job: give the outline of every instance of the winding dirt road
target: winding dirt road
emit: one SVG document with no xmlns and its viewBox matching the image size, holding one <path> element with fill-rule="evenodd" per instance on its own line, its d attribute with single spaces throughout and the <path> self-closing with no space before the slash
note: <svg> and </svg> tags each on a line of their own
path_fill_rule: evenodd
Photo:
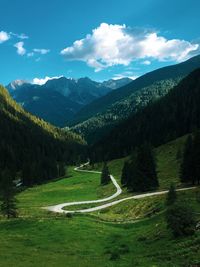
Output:
<svg viewBox="0 0 200 267">
<path fill-rule="evenodd" d="M 47 210 L 58 213 L 85 213 L 92 212 L 107 208 L 120 203 L 127 200 L 135 199 L 139 199 L 153 196 L 167 194 L 168 190 L 156 192 L 142 194 L 124 198 L 107 203 L 90 208 L 86 209 L 74 210 L 66 210 L 62 209 L 65 207 L 65 208 L 69 206 L 86 204 L 99 203 L 110 201 L 118 196 L 122 193 L 122 189 L 121 188 L 114 177 L 110 175 L 111 180 L 114 185 L 116 188 L 116 192 L 112 195 L 109 197 L 97 200 L 83 201 L 73 202 L 69 202 L 51 206 L 45 207 Z M 101 174 L 101 172 L 95 171 L 82 170 L 81 168 L 88 164 L 89 163 L 87 163 L 73 169 L 76 171 L 91 173 L 97 173 Z M 194 189 L 196 187 L 189 187 L 185 188 L 177 189 L 177 191 L 182 191 Z"/>
</svg>

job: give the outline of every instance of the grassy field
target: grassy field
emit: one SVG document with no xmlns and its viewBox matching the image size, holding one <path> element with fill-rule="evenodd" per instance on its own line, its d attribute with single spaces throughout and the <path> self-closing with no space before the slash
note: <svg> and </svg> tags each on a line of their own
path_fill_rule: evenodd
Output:
<svg viewBox="0 0 200 267">
<path fill-rule="evenodd" d="M 103 187 L 99 186 L 100 174 L 76 173 L 70 167 L 69 177 L 25 190 L 18 194 L 19 219 L 8 220 L 0 216 L 0 267 L 54 267 L 136 267 L 187 267 L 200 265 L 200 234 L 198 230 L 194 236 L 184 238 L 174 239 L 166 226 L 164 218 L 165 214 L 165 197 L 161 196 L 144 199 L 127 201 L 97 213 L 86 215 L 74 215 L 70 218 L 65 215 L 54 214 L 40 208 L 49 205 L 72 201 L 91 200 L 107 196 L 115 191 L 113 184 Z M 157 149 L 158 157 L 159 180 L 162 188 L 167 187 L 172 180 L 179 184 L 177 177 L 178 169 L 177 165 L 171 165 L 177 154 L 177 147 L 184 141 L 180 139 L 175 143 L 171 143 Z M 200 214 L 200 204 L 196 201 L 195 190 L 179 193 L 178 196 L 192 205 L 196 212 Z M 121 166 L 123 165 L 123 160 L 116 160 L 109 163 L 110 171 L 119 179 Z M 119 224 L 114 222 L 119 221 L 135 220 L 134 223 Z M 123 194 L 131 194 L 126 192 Z"/>
</svg>

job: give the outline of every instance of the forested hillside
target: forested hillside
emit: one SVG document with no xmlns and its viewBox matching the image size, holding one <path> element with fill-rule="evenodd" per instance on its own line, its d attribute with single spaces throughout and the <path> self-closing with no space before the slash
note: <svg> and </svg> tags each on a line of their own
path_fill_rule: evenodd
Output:
<svg viewBox="0 0 200 267">
<path fill-rule="evenodd" d="M 145 87 L 140 90 L 137 90 L 129 96 L 122 100 L 117 102 L 110 107 L 104 112 L 100 113 L 85 121 L 72 127 L 72 130 L 82 135 L 89 144 L 93 144 L 103 137 L 104 135 L 108 134 L 115 125 L 127 118 L 132 114 L 136 112 L 140 109 L 144 107 L 149 103 L 151 103 L 163 96 L 167 94 L 181 79 L 181 77 L 176 77 L 178 78 L 172 79 L 164 80 L 156 82 L 149 86 Z"/>
<path fill-rule="evenodd" d="M 148 142 L 155 146 L 165 143 L 170 140 L 174 139 L 183 135 L 191 132 L 200 127 L 200 69 L 197 69 L 185 78 L 176 86 L 166 96 L 152 104 L 139 111 L 134 115 L 111 131 L 111 133 L 93 146 L 91 156 L 93 161 L 98 161 L 104 159 L 111 159 L 121 157 L 130 154 L 135 147 L 141 144 Z"/>
<path fill-rule="evenodd" d="M 80 160 L 84 149 L 84 141 L 77 135 L 69 131 L 63 131 L 54 127 L 40 119 L 24 111 L 22 107 L 17 104 L 10 96 L 6 89 L 0 86 L 0 152 L 1 150 L 0 159 L 0 171 L 7 169 L 12 172 L 13 179 L 22 179 L 24 185 L 30 185 L 36 183 L 40 183 L 47 180 L 61 176 L 64 174 L 64 168 L 65 164 L 71 164 Z"/>
</svg>

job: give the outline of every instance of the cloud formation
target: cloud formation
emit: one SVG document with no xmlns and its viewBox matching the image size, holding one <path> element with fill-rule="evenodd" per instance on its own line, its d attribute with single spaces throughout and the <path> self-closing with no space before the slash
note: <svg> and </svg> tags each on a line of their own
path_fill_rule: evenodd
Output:
<svg viewBox="0 0 200 267">
<path fill-rule="evenodd" d="M 177 39 L 171 39 L 169 40 L 162 36 L 159 36 L 157 32 L 151 30 L 137 29 L 132 29 L 124 25 L 101 23 L 100 26 L 93 30 L 91 34 L 86 35 L 86 37 L 80 40 L 75 41 L 72 46 L 67 47 L 61 51 L 61 55 L 63 55 L 66 60 L 77 60 L 86 62 L 88 66 L 95 68 L 96 72 L 108 67 L 121 64 L 126 66 L 130 64 L 132 61 L 141 59 L 147 62 L 150 59 L 155 59 L 159 61 L 173 61 L 180 62 L 189 58 L 191 53 L 198 50 L 200 44 L 193 44 L 189 41 Z"/>
<path fill-rule="evenodd" d="M 44 55 L 50 52 L 50 50 L 48 49 L 36 49 L 36 48 L 31 51 L 32 52 L 27 53 L 27 57 L 34 57 L 36 54 L 39 55 L 37 54 Z M 41 58 L 39 57 L 34 61 L 40 61 Z"/>
<path fill-rule="evenodd" d="M 125 71 L 121 73 L 119 73 L 114 75 L 112 79 L 117 80 L 123 78 L 127 78 L 127 77 L 133 80 L 138 79 L 136 78 L 140 77 L 131 71 Z"/>
<path fill-rule="evenodd" d="M 48 80 L 58 79 L 64 76 L 60 76 L 50 77 L 46 76 L 45 78 L 34 78 L 32 81 L 33 84 L 41 85 L 45 84 Z"/>
<path fill-rule="evenodd" d="M 24 42 L 19 42 L 13 45 L 15 46 L 13 47 L 17 48 L 17 53 L 21 56 L 25 55 L 26 53 L 26 49 L 24 47 Z"/>
<path fill-rule="evenodd" d="M 15 37 L 23 40 L 24 39 L 28 39 L 29 38 L 26 34 L 22 33 L 21 34 L 10 32 L 10 36 L 11 35 Z"/>
<path fill-rule="evenodd" d="M 42 55 L 49 53 L 51 51 L 48 49 L 34 49 L 32 50 L 36 53 L 38 53 Z"/>
<path fill-rule="evenodd" d="M 10 35 L 8 33 L 4 31 L 0 31 L 0 43 L 2 43 L 10 39 Z"/>
<path fill-rule="evenodd" d="M 151 63 L 151 61 L 147 60 L 146 60 L 141 63 L 144 65 L 150 65 Z"/>
</svg>

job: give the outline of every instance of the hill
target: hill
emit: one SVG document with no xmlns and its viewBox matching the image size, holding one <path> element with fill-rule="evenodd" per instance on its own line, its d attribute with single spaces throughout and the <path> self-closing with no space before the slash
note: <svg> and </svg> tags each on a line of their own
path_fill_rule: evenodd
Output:
<svg viewBox="0 0 200 267">
<path fill-rule="evenodd" d="M 145 142 L 150 142 L 152 145 L 157 146 L 171 140 L 191 132 L 200 127 L 200 121 L 199 117 L 200 111 L 200 69 L 197 69 L 185 78 L 164 97 L 152 104 L 139 111 L 127 120 L 120 124 L 114 129 L 112 130 L 110 134 L 98 142 L 93 146 L 91 156 L 95 162 L 104 159 L 108 159 L 117 158 L 130 153 L 137 146 Z"/>
<path fill-rule="evenodd" d="M 104 96 L 94 101 L 90 104 L 84 107 L 75 115 L 72 129 L 83 136 L 89 143 L 93 143 L 97 141 L 105 135 L 118 123 L 129 117 L 132 114 L 149 103 L 167 94 L 181 79 L 200 66 L 200 56 L 197 56 L 185 62 L 175 65 L 162 68 L 146 74 L 142 76 L 123 87 L 111 92 Z"/>
<path fill-rule="evenodd" d="M 93 81 L 86 77 L 78 79 L 77 80 L 64 77 L 49 79 L 45 84 L 41 85 L 35 84 L 31 84 L 24 81 L 18 80 L 11 83 L 7 86 L 7 88 L 13 98 L 19 103 L 28 111 L 37 116 L 57 126 L 63 127 L 68 125 L 78 111 L 84 106 L 90 103 L 96 99 L 103 96 L 109 92 L 117 88 L 122 85 L 129 83 L 131 79 L 121 79 L 116 81 L 112 80 L 102 83 Z"/>
<path fill-rule="evenodd" d="M 78 135 L 68 131 L 63 131 L 24 111 L 22 107 L 15 102 L 10 96 L 6 89 L 0 86 L 0 156 L 0 171 L 8 169 L 12 172 L 13 178 L 22 179 L 24 184 L 29 185 L 60 176 L 62 176 L 64 172 L 64 164 L 71 164 L 80 160 L 80 156 L 83 151 L 84 146 L 84 142 Z"/>
<path fill-rule="evenodd" d="M 86 141 L 90 144 L 97 142 L 101 138 L 109 133 L 113 127 L 139 110 L 144 107 L 148 104 L 153 102 L 165 95 L 182 79 L 180 78 L 164 80 L 157 82 L 153 83 L 152 85 L 148 86 L 136 91 L 129 96 L 122 100 L 117 102 L 110 107 L 104 112 L 98 114 L 81 123 L 78 124 L 70 128 L 75 132 L 83 136 Z"/>
</svg>

